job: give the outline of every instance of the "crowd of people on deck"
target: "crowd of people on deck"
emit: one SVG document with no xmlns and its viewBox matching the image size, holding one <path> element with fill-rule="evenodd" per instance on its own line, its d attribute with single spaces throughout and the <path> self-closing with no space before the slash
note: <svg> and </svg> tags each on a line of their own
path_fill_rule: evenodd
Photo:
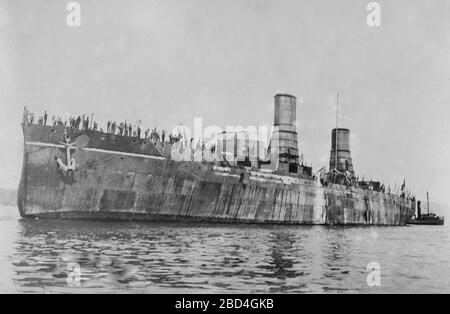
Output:
<svg viewBox="0 0 450 314">
<path fill-rule="evenodd" d="M 35 114 L 25 108 L 22 123 L 29 125 L 35 124 L 45 126 L 49 125 L 50 126 L 67 127 L 71 129 L 86 130 L 91 130 L 129 137 L 134 137 L 164 142 L 166 141 L 166 132 L 163 128 L 159 133 L 156 127 L 152 129 L 146 129 L 142 133 L 141 125 L 129 123 L 127 121 L 119 123 L 115 121 L 107 121 L 106 132 L 101 128 L 99 128 L 98 123 L 93 120 L 93 115 L 90 116 L 85 114 L 76 117 L 74 116 L 63 117 L 58 115 L 51 116 L 51 123 L 48 119 L 48 114 L 45 110 L 43 115 L 38 117 L 37 122 L 35 119 Z M 176 142 L 179 138 L 170 134 L 168 139 L 171 143 Z"/>
</svg>

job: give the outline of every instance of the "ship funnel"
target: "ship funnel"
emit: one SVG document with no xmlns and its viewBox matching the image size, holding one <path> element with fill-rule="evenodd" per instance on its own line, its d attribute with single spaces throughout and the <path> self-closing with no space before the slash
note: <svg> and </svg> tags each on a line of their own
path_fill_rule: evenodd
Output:
<svg viewBox="0 0 450 314">
<path fill-rule="evenodd" d="M 271 155 L 277 159 L 276 165 L 276 169 L 285 172 L 297 173 L 298 157 L 299 157 L 296 124 L 296 97 L 291 95 L 283 94 L 277 94 L 274 98 L 274 103 L 275 107 L 274 114 L 274 130 L 271 142 Z"/>
<path fill-rule="evenodd" d="M 329 166 L 330 170 L 335 169 L 342 172 L 348 171 L 352 177 L 354 177 L 354 173 L 351 155 L 350 146 L 350 130 L 342 128 L 336 128 L 332 130 L 331 142 L 331 146 L 330 161 Z M 337 165 L 335 164 L 337 160 Z"/>
</svg>

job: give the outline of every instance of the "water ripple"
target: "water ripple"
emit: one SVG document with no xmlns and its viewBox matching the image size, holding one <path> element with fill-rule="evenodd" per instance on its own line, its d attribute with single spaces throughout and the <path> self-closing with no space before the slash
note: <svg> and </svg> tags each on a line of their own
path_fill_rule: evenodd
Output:
<svg viewBox="0 0 450 314">
<path fill-rule="evenodd" d="M 450 244 L 448 227 L 352 228 L 339 228 L 316 226 L 279 226 L 133 223 L 39 220 L 12 219 L 8 216 L 1 216 L 0 227 L 4 250 L 0 257 L 2 292 L 57 292 L 128 293 L 132 292 L 169 293 L 292 293 L 313 292 L 317 293 L 376 292 L 450 292 L 449 276 Z M 373 289 L 366 284 L 367 266 L 371 261 L 381 264 L 382 285 Z M 70 285 L 67 280 L 72 262 L 80 266 L 80 285 Z"/>
</svg>

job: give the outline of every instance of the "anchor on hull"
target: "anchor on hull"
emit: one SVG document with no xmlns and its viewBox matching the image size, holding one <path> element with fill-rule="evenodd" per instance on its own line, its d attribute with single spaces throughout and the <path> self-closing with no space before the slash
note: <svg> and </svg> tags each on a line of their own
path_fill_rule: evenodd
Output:
<svg viewBox="0 0 450 314">
<path fill-rule="evenodd" d="M 75 171 L 77 168 L 76 162 L 75 158 L 71 156 L 71 150 L 75 150 L 78 148 L 74 146 L 76 143 L 76 141 L 71 143 L 69 138 L 71 137 L 67 136 L 67 131 L 65 131 L 64 134 L 65 140 L 64 142 L 60 142 L 60 144 L 64 145 L 66 149 L 66 160 L 67 164 L 64 163 L 61 159 L 62 158 L 57 158 L 57 162 L 59 167 L 59 170 L 61 170 L 67 173 L 70 172 Z"/>
</svg>

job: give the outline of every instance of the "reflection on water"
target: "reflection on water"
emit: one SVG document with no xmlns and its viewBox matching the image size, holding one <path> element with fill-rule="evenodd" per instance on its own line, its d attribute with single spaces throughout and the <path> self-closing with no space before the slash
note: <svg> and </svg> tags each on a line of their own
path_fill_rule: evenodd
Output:
<svg viewBox="0 0 450 314">
<path fill-rule="evenodd" d="M 140 223 L 125 223 L 18 219 L 17 214 L 1 214 L 0 219 L 2 253 L 0 257 L 1 275 L 0 292 L 96 292 L 200 293 L 242 293 L 347 292 L 450 292 L 448 262 L 450 258 L 448 227 L 409 227 L 337 228 L 317 226 L 278 226 Z M 381 287 L 367 287 L 366 279 L 368 272 L 366 265 L 374 261 L 381 265 Z M 73 281 L 74 265 L 80 267 L 80 281 Z"/>
</svg>

